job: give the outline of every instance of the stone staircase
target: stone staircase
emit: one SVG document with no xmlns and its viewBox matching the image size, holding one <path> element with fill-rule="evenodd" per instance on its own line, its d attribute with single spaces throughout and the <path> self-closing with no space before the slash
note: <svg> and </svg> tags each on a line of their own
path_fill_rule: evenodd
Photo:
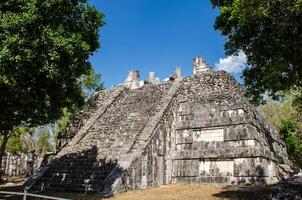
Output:
<svg viewBox="0 0 302 200">
<path fill-rule="evenodd" d="M 42 190 L 80 192 L 103 192 L 107 181 L 107 189 L 112 181 L 108 181 L 108 175 L 114 175 L 116 171 L 121 172 L 119 161 L 122 155 L 124 161 L 126 155 L 132 156 L 134 150 L 143 148 L 140 146 L 145 143 L 151 136 L 152 130 L 159 121 L 171 99 L 167 94 L 175 93 L 179 86 L 179 80 L 158 85 L 149 85 L 133 90 L 122 88 L 117 89 L 108 97 L 106 102 L 93 114 L 79 130 L 67 145 L 58 153 L 53 161 L 49 164 L 48 169 L 43 176 L 35 185 L 34 190 Z"/>
<path fill-rule="evenodd" d="M 69 148 L 76 144 L 84 137 L 88 130 L 95 122 L 95 121 L 105 113 L 110 105 L 112 105 L 125 90 L 125 87 L 117 87 L 106 91 L 102 91 L 92 97 L 92 102 L 89 102 L 89 106 L 81 112 L 77 114 L 75 118 L 69 125 L 67 133 L 66 132 L 65 137 L 68 140 L 63 143 L 59 149 L 60 150 L 57 157 L 64 154 L 71 153 Z M 63 147 L 67 146 L 67 148 Z"/>
<path fill-rule="evenodd" d="M 116 164 L 117 163 L 107 163 L 102 161 L 96 160 L 97 148 L 93 148 L 88 151 L 83 152 L 80 154 L 71 154 L 64 156 L 60 159 L 55 160 L 48 166 L 49 168 L 44 174 L 44 175 L 35 186 L 34 190 L 44 190 L 76 192 L 82 193 L 91 192 L 97 192 L 98 190 L 102 190 L 103 182 L 108 175 Z"/>
<path fill-rule="evenodd" d="M 92 147 L 92 148 L 75 153 L 71 153 L 71 147 L 79 143 L 86 134 L 88 129 L 95 123 L 95 121 L 105 113 L 108 107 L 112 105 L 126 89 L 122 87 L 116 87 L 118 88 L 113 88 L 107 91 L 102 92 L 95 97 L 95 101 L 85 110 L 90 113 L 79 114 L 82 116 L 85 114 L 86 118 L 82 119 L 82 122 L 76 126 L 76 122 L 72 122 L 69 127 L 69 130 L 67 134 L 67 138 L 72 140 L 62 146 L 64 148 L 58 153 L 50 164 L 48 164 L 46 172 L 44 172 L 43 177 L 37 181 L 32 189 L 37 191 L 44 190 L 66 191 L 75 192 L 96 192 L 96 188 L 101 189 L 102 182 L 110 172 L 115 164 L 116 163 L 103 163 L 105 162 L 96 159 L 97 151 L 96 145 Z"/>
<path fill-rule="evenodd" d="M 48 169 L 40 180 L 35 185 L 34 190 L 41 190 L 64 191 L 79 192 L 102 192 L 104 188 L 104 182 L 113 169 L 119 169 L 118 162 L 121 155 L 126 156 L 140 139 L 140 135 L 151 123 L 155 123 L 154 119 L 160 113 L 163 108 L 162 102 L 166 94 L 174 83 L 168 82 L 169 83 L 158 85 L 149 85 L 133 90 L 122 88 L 117 89 L 111 93 L 104 104 L 95 111 L 67 145 L 58 153 L 53 161 L 49 164 Z"/>
<path fill-rule="evenodd" d="M 120 169 L 128 169 L 135 161 L 137 159 L 141 156 L 144 150 L 154 135 L 154 131 L 164 115 L 167 110 L 168 110 L 173 99 L 176 95 L 180 88 L 183 80 L 183 78 L 179 78 L 175 80 L 158 105 L 155 110 L 156 114 L 151 117 L 148 122 L 148 125 L 144 127 L 144 128 L 132 144 L 126 153 L 120 155 L 119 159 L 118 164 L 112 171 L 108 176 L 105 181 L 103 187 L 103 191 L 100 193 L 105 197 L 112 196 L 116 187 L 122 180 L 121 180 L 124 174 Z"/>
</svg>

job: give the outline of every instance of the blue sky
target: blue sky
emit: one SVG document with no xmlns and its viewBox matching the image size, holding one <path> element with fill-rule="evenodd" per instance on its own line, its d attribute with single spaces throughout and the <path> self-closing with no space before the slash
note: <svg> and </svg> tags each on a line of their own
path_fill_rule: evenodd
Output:
<svg viewBox="0 0 302 200">
<path fill-rule="evenodd" d="M 196 56 L 201 56 L 205 58 L 208 64 L 213 67 L 219 62 L 219 58 L 225 58 L 223 46 L 224 39 L 219 32 L 214 30 L 213 26 L 218 10 L 213 10 L 209 0 L 90 0 L 91 4 L 105 14 L 106 25 L 100 29 L 100 39 L 101 47 L 90 59 L 91 63 L 96 71 L 102 74 L 102 78 L 106 87 L 123 82 L 126 77 L 129 70 L 139 70 L 141 75 L 141 79 L 146 79 L 149 71 L 153 71 L 162 79 L 171 75 L 175 66 L 180 66 L 182 70 L 182 75 L 191 75 L 192 71 L 192 58 Z"/>
</svg>

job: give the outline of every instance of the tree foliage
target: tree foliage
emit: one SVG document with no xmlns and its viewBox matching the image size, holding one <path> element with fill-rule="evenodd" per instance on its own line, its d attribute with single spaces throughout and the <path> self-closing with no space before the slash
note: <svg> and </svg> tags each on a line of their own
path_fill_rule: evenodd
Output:
<svg viewBox="0 0 302 200">
<path fill-rule="evenodd" d="M 82 91 L 80 79 L 83 75 L 88 75 L 92 69 L 91 65 L 88 60 L 90 55 L 99 47 L 99 27 L 104 26 L 103 18 L 103 14 L 88 4 L 88 0 L 0 0 L 0 90 L 1 94 L 0 99 L 0 135 L 2 135 L 2 142 L 0 148 L 0 164 L 9 138 L 17 127 L 33 127 L 51 123 L 60 118 L 63 114 L 63 109 L 74 110 L 84 104 L 85 97 Z M 41 143 L 45 143 L 47 137 L 45 133 L 42 133 Z"/>
<path fill-rule="evenodd" d="M 63 111 L 63 115 L 56 123 L 56 127 L 54 128 L 61 130 L 66 130 L 66 129 L 68 125 L 68 121 L 69 123 L 71 116 L 72 118 L 72 113 L 70 113 L 67 109 L 66 107 Z"/>
<path fill-rule="evenodd" d="M 271 124 L 279 130 L 283 125 L 283 121 L 285 121 L 289 119 L 292 119 L 297 127 L 297 132 L 302 132 L 302 114 L 299 110 L 294 104 L 295 99 L 297 92 L 296 90 L 292 90 L 288 92 L 282 93 L 282 97 L 279 101 L 275 101 L 270 98 L 266 99 L 266 103 L 258 107 L 260 111 L 270 123 Z"/>
<path fill-rule="evenodd" d="M 52 122 L 61 117 L 63 108 L 67 108 L 71 110 L 84 104 L 84 97 L 79 79 L 84 75 L 88 75 L 91 71 L 91 66 L 88 60 L 89 56 L 99 47 L 99 27 L 105 23 L 102 21 L 103 15 L 93 7 L 88 4 L 86 0 L 30 0 L 26 1 L 20 0 L 4 0 L 0 2 L 0 78 L 0 89 L 1 93 L 0 100 L 1 113 L 0 118 L 0 129 L 2 134 L 6 134 L 15 127 L 20 125 L 33 126 L 40 125 Z"/>
<path fill-rule="evenodd" d="M 54 143 L 52 143 L 53 135 L 54 134 L 51 134 L 49 130 L 45 129 L 43 129 L 39 131 L 37 135 L 38 135 L 38 138 L 36 142 L 36 151 L 39 155 L 43 155 L 47 153 L 48 152 L 53 152 L 54 150 Z"/>
<path fill-rule="evenodd" d="M 50 125 L 37 127 L 31 129 L 24 127 L 20 127 L 14 130 L 11 134 L 8 140 L 6 148 L 6 152 L 13 153 L 17 152 L 28 153 L 33 150 L 41 156 L 48 152 L 53 152 L 57 141 L 57 136 L 58 132 L 63 132 L 67 131 L 67 127 L 73 115 L 73 113 L 66 108 L 63 109 L 63 114 L 60 119 L 58 119 L 55 123 L 53 127 L 51 123 Z M 80 79 L 83 94 L 85 95 L 86 99 L 90 97 L 93 93 L 93 92 L 98 91 L 103 89 L 103 84 L 101 81 L 101 75 L 95 73 L 93 69 L 87 75 L 83 75 Z M 46 128 L 47 127 L 52 127 L 53 132 Z M 2 143 L 2 139 L 0 137 L 0 143 Z"/>
<path fill-rule="evenodd" d="M 216 20 L 214 27 L 221 31 L 222 35 L 226 36 L 225 50 L 227 54 L 236 54 L 239 50 L 243 50 L 247 56 L 249 67 L 244 70 L 243 74 L 243 78 L 249 92 L 256 103 L 261 102 L 264 93 L 271 95 L 274 99 L 278 98 L 278 91 L 284 91 L 288 90 L 294 86 L 301 87 L 302 85 L 302 18 L 302 0 L 211 0 L 213 6 L 219 8 L 220 13 Z"/>
<path fill-rule="evenodd" d="M 288 154 L 291 160 L 302 168 L 302 113 L 295 107 L 293 103 L 295 99 L 297 92 L 296 90 L 292 90 L 289 92 L 287 92 L 282 95 L 283 96 L 280 101 L 273 101 L 271 98 L 266 101 L 266 104 L 259 106 L 261 112 L 271 124 L 275 126 L 281 135 L 284 140 L 286 144 Z"/>
<path fill-rule="evenodd" d="M 302 165 L 302 160 L 301 162 L 302 154 L 302 142 L 301 137 L 298 136 L 296 130 L 297 132 L 297 124 L 290 118 L 286 120 L 283 120 L 281 126 L 279 130 L 282 135 L 283 135 L 286 145 L 288 154 L 291 159 L 301 167 Z"/>
<path fill-rule="evenodd" d="M 289 118 L 285 120 L 282 120 L 281 125 L 279 129 L 279 132 L 286 138 L 291 135 L 291 134 L 296 132 L 297 128 L 297 124 L 290 118 Z"/>
<path fill-rule="evenodd" d="M 53 152 L 54 150 L 55 143 L 54 142 L 54 135 L 51 130 L 51 126 L 40 126 L 42 127 L 33 128 L 31 129 L 22 127 L 20 128 L 15 129 L 14 131 L 9 138 L 7 143 L 6 150 L 4 150 L 8 153 L 24 153 L 26 154 L 34 150 L 39 156 L 43 156 L 45 153 L 49 152 Z"/>
<path fill-rule="evenodd" d="M 102 82 L 101 81 L 101 76 L 99 73 L 95 73 L 95 72 L 92 68 L 87 75 L 83 75 L 80 80 L 82 86 L 82 90 L 86 98 L 86 100 L 88 100 L 94 92 L 99 91 L 104 89 L 104 86 Z"/>
<path fill-rule="evenodd" d="M 28 130 L 29 129 L 21 127 L 23 128 L 18 128 L 13 132 L 8 141 L 7 147 L 6 148 L 6 152 L 14 153 L 17 152 L 21 152 L 26 153 L 28 152 L 28 148 L 24 145 L 23 145 L 22 141 L 24 141 L 24 135 L 28 133 Z"/>
</svg>

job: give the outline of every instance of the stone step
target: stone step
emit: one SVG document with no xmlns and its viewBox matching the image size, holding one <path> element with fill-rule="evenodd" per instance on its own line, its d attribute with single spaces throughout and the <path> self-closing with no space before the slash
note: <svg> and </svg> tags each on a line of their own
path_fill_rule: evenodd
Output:
<svg viewBox="0 0 302 200">
<path fill-rule="evenodd" d="M 54 160 L 54 162 L 59 162 L 63 161 L 70 162 L 100 162 L 102 161 L 98 161 L 96 158 L 96 155 L 93 155 L 95 156 L 90 158 L 88 157 L 83 157 L 75 158 L 69 157 L 71 158 L 67 157 L 61 158 L 58 160 Z"/>
<path fill-rule="evenodd" d="M 69 161 L 63 160 L 59 162 L 55 162 L 51 164 L 50 165 L 50 166 L 65 165 L 76 165 L 91 166 L 101 166 L 102 164 L 98 162 L 94 162 L 86 161 L 88 162 L 82 161 Z"/>
<path fill-rule="evenodd" d="M 90 153 L 86 153 L 82 155 L 77 155 L 79 154 L 73 155 L 66 155 L 59 158 L 61 160 L 69 160 L 67 159 L 74 160 L 84 160 L 82 161 L 88 160 L 97 161 L 96 156 L 97 156 L 97 152 L 92 152 Z"/>
<path fill-rule="evenodd" d="M 101 170 L 77 170 L 63 169 L 56 168 L 58 169 L 56 169 L 51 168 L 49 169 L 45 172 L 45 175 L 58 173 L 63 174 L 63 173 L 67 174 L 82 175 L 92 174 L 99 175 L 103 175 L 107 174 L 111 172 L 111 170 L 106 170 L 108 171 L 104 170 L 105 171 Z"/>
<path fill-rule="evenodd" d="M 111 171 L 112 169 L 113 168 L 107 169 L 96 169 L 90 168 L 86 169 L 80 168 L 50 168 L 44 173 L 47 174 L 59 173 L 70 174 L 105 174 Z"/>
<path fill-rule="evenodd" d="M 103 160 L 102 159 L 98 160 L 95 158 L 60 158 L 59 160 L 55 160 L 51 163 L 53 164 L 62 163 L 86 163 L 91 164 L 98 163 L 100 165 L 108 165 L 112 164 L 112 165 L 116 163 L 113 161 L 109 162 L 107 159 L 107 162 Z M 99 155 L 100 158 L 103 155 Z M 101 150 L 100 151 L 101 153 Z"/>
<path fill-rule="evenodd" d="M 161 112 L 163 106 L 159 105 L 161 99 L 170 86 L 164 89 L 155 86 L 152 86 L 146 91 L 137 90 L 125 91 L 125 96 L 121 95 L 114 103 L 107 108 L 106 112 L 102 113 L 102 117 L 94 116 L 93 121 L 95 121 L 85 128 L 82 128 L 71 142 L 62 151 L 52 163 L 48 171 L 46 172 L 38 185 L 43 185 L 47 188 L 56 191 L 88 191 L 99 190 L 105 180 L 116 165 L 115 161 L 120 158 L 120 155 L 128 153 L 131 146 L 136 139 L 149 123 L 152 118 L 156 117 L 158 112 Z M 100 143 L 99 148 L 89 145 L 96 142 Z M 114 161 L 107 163 L 102 161 L 110 160 Z M 151 98 L 142 98 L 146 96 Z M 80 151 L 82 153 L 74 153 Z M 153 120 L 153 123 L 158 122 Z"/>
<path fill-rule="evenodd" d="M 95 171 L 110 171 L 111 167 L 110 169 L 106 168 L 98 167 L 93 167 L 85 166 L 87 167 L 79 166 L 56 166 L 58 167 L 54 167 L 48 170 L 53 173 L 63 172 L 61 173 L 68 173 L 70 171 L 84 171 L 88 170 Z"/>
<path fill-rule="evenodd" d="M 79 178 L 88 179 L 92 178 L 99 179 L 103 179 L 107 177 L 109 173 L 99 174 L 91 173 L 93 174 L 77 174 L 61 173 L 48 173 L 50 174 L 46 174 L 42 177 L 48 178 L 52 178 L 56 177 L 62 179 L 64 178 L 69 179 L 74 179 Z"/>
<path fill-rule="evenodd" d="M 87 170 L 85 169 L 90 170 L 103 170 L 107 168 L 103 166 L 91 165 L 84 165 L 84 164 L 82 165 L 70 163 L 61 163 L 53 166 L 50 167 L 53 169 L 57 169 L 55 168 L 62 169 L 66 169 L 73 170 L 71 169 Z"/>
<path fill-rule="evenodd" d="M 61 169 L 69 168 L 69 169 L 74 167 L 79 168 L 91 170 L 89 169 L 96 169 L 103 170 L 109 169 L 109 170 L 115 166 L 115 164 L 104 164 L 93 162 L 88 163 L 80 162 L 81 163 L 75 162 L 65 162 L 61 161 L 63 162 L 55 163 L 50 164 L 50 168 L 63 168 Z"/>
<path fill-rule="evenodd" d="M 77 178 L 70 178 L 52 177 L 44 177 L 39 181 L 42 183 L 48 184 L 51 183 L 56 182 L 68 184 L 91 184 L 95 185 L 97 184 L 101 184 L 103 183 L 105 178 L 99 179 L 92 178 L 90 179 L 83 179 L 79 177 Z"/>
<path fill-rule="evenodd" d="M 50 182 L 48 183 L 44 183 L 36 185 L 33 189 L 35 191 L 43 189 L 43 191 L 48 191 L 67 192 L 77 192 L 75 193 L 84 192 L 95 192 L 99 189 L 101 190 L 103 186 L 99 185 L 89 184 L 80 184 L 70 183 L 54 182 Z"/>
</svg>

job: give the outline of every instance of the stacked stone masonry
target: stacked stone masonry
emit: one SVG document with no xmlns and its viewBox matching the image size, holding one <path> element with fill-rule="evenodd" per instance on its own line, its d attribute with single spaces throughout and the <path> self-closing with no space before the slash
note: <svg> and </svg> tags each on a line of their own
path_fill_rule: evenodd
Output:
<svg viewBox="0 0 302 200">
<path fill-rule="evenodd" d="M 3 175 L 10 176 L 32 175 L 35 170 L 36 170 L 38 165 L 39 165 L 40 161 L 35 154 L 31 152 L 27 155 L 28 154 L 18 153 L 8 153 L 4 154 L 2 158 L 2 162 L 1 171 Z"/>
<path fill-rule="evenodd" d="M 172 77 L 167 82 L 149 83 L 132 89 L 128 79 L 127 85 L 113 88 L 95 95 L 94 103 L 86 110 L 85 119 L 79 126 L 72 122 L 68 132 L 60 138 L 64 142 L 54 160 L 49 164 L 49 168 L 42 179 L 37 183 L 35 188 L 50 190 L 68 189 L 72 191 L 85 191 L 98 192 L 104 195 L 108 195 L 125 190 L 166 184 L 176 182 L 215 183 L 222 183 L 235 184 L 250 183 L 254 184 L 261 183 L 268 184 L 276 182 L 281 179 L 280 165 L 291 165 L 286 152 L 285 145 L 274 128 L 269 125 L 244 95 L 244 91 L 238 83 L 230 75 L 223 71 L 216 72 L 207 68 L 203 63 L 202 70 L 198 70 L 198 65 L 194 65 L 196 74 L 188 77 Z"/>
</svg>

